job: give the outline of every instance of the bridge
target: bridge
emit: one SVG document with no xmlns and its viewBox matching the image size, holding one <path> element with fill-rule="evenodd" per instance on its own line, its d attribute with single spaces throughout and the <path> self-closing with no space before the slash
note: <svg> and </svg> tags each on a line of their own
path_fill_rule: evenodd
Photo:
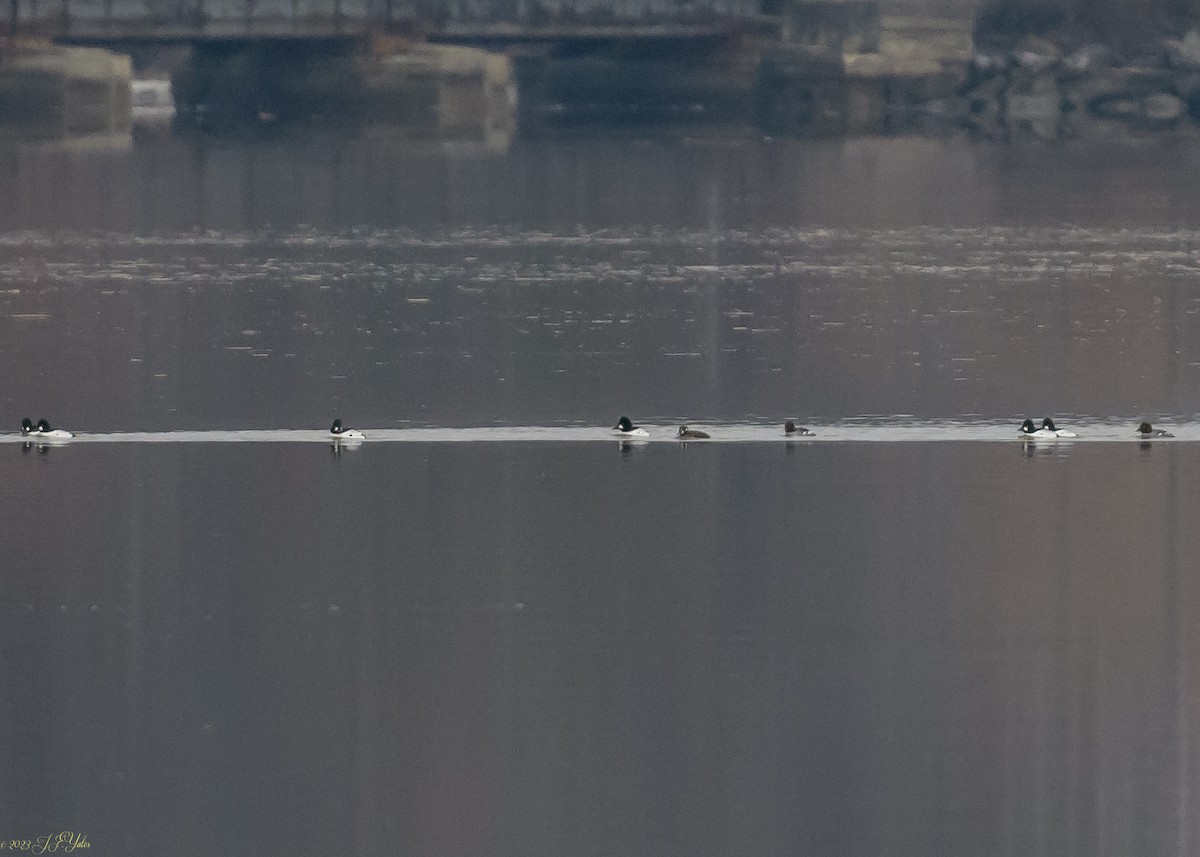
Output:
<svg viewBox="0 0 1200 857">
<path fill-rule="evenodd" d="M 282 40 L 356 40 L 381 32 L 396 32 L 430 40 L 493 47 L 540 44 L 586 38 L 604 41 L 706 38 L 761 24 L 763 0 L 694 0 L 684 3 L 653 0 L 372 0 L 9 0 L 8 32 L 46 35 L 58 41 L 100 45 L 107 43 L 186 44 Z"/>
<path fill-rule="evenodd" d="M 528 0 L 10 0 L 9 31 L 48 37 L 60 44 L 106 48 L 137 57 L 153 57 L 158 48 L 178 46 L 191 48 L 200 61 L 238 54 L 304 66 L 315 58 L 370 53 L 383 42 L 429 43 L 472 47 L 516 57 L 564 58 L 601 55 L 632 58 L 703 58 L 723 65 L 747 39 L 778 41 L 779 18 L 763 15 L 762 0 Z"/>
<path fill-rule="evenodd" d="M 660 46 L 690 42 L 700 48 L 740 34 L 853 50 L 873 50 L 878 37 L 879 17 L 878 0 L 9 0 L 7 19 L 0 17 L 0 32 L 46 35 L 60 42 L 110 47 L 181 44 L 218 47 L 262 43 L 347 44 L 381 34 L 398 34 L 408 39 L 476 46 L 491 50 L 525 49 L 553 45 L 579 48 L 616 42 Z"/>
<path fill-rule="evenodd" d="M 156 64 L 164 46 L 187 46 L 186 60 L 171 67 L 176 102 L 191 115 L 300 116 L 362 108 L 376 116 L 381 99 L 400 109 L 415 98 L 444 98 L 435 80 L 463 79 L 462 72 L 438 67 L 412 48 L 419 45 L 472 47 L 509 56 L 524 126 L 533 126 L 533 116 L 555 114 L 600 115 L 612 107 L 641 122 L 649 117 L 738 115 L 746 110 L 763 54 L 782 43 L 815 45 L 839 57 L 842 50 L 865 51 L 878 36 L 879 16 L 876 0 L 9 0 L 9 17 L 0 30 L 49 38 L 60 44 L 108 48 Z"/>
</svg>

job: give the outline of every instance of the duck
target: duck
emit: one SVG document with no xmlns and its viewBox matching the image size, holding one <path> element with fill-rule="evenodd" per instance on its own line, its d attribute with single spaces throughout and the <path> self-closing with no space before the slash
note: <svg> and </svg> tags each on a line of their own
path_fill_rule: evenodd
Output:
<svg viewBox="0 0 1200 857">
<path fill-rule="evenodd" d="M 57 439 L 69 439 L 74 437 L 73 433 L 63 429 L 53 429 L 45 418 L 38 420 L 34 434 L 38 437 L 42 438 Z M 25 427 L 23 420 L 23 434 Z"/>
<path fill-rule="evenodd" d="M 1076 433 L 1067 429 L 1057 429 L 1052 419 L 1048 417 L 1044 417 L 1042 424 L 1042 430 L 1052 432 L 1059 438 L 1075 438 L 1079 436 Z"/>
<path fill-rule="evenodd" d="M 626 437 L 650 437 L 649 432 L 643 428 L 633 425 L 630 419 L 626 416 L 621 416 L 613 430 Z"/>
<path fill-rule="evenodd" d="M 21 420 L 21 432 L 22 436 L 28 436 L 35 433 L 35 427 L 30 418 L 26 417 Z"/>
<path fill-rule="evenodd" d="M 681 425 L 678 430 L 677 437 L 682 440 L 697 439 L 710 439 L 711 435 L 703 431 L 690 429 L 685 425 Z"/>
<path fill-rule="evenodd" d="M 332 438 L 342 440 L 361 440 L 365 438 L 364 433 L 356 429 L 344 428 L 341 419 L 334 419 L 329 433 Z"/>
<path fill-rule="evenodd" d="M 797 427 L 793 421 L 789 420 L 784 423 L 784 430 L 786 435 L 791 436 L 810 437 L 815 436 L 815 433 L 805 427 Z"/>
<path fill-rule="evenodd" d="M 1138 436 L 1142 439 L 1161 438 L 1171 438 L 1175 435 L 1164 430 L 1155 430 L 1148 421 L 1142 421 L 1137 429 Z"/>
<path fill-rule="evenodd" d="M 1077 437 L 1077 433 L 1064 429 L 1057 429 L 1051 418 L 1045 417 L 1040 429 L 1036 429 L 1034 422 L 1030 419 L 1026 419 L 1021 426 L 1021 432 L 1023 436 L 1038 439 L 1071 438 Z"/>
</svg>

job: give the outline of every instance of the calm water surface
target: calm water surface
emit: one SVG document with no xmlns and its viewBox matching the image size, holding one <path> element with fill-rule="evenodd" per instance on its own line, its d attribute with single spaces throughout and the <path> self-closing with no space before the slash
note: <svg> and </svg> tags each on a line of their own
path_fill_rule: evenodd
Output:
<svg viewBox="0 0 1200 857">
<path fill-rule="evenodd" d="M 621 412 L 648 419 L 780 420 L 787 416 L 829 422 L 862 415 L 1019 420 L 1048 413 L 1084 417 L 1193 416 L 1200 400 L 1200 261 L 1195 232 L 1177 227 L 1131 231 L 1104 227 L 779 228 L 702 230 L 632 228 L 558 233 L 475 228 L 425 235 L 388 231 L 189 234 L 167 236 L 13 233 L 0 237 L 0 356 L 12 371 L 2 394 L 11 426 L 27 413 L 92 431 L 269 428 L 327 426 L 333 414 L 378 427 L 528 425 L 575 421 L 612 424 Z"/>
<path fill-rule="evenodd" d="M 0 401 L 4 426 L 41 415 L 92 437 L 49 449 L 0 442 L 0 838 L 6 841 L 70 830 L 88 835 L 94 855 L 280 854 L 445 855 L 1193 855 L 1199 840 L 1196 517 L 1200 512 L 1200 173 L 1188 145 L 1136 145 L 1089 151 L 990 149 L 959 141 L 564 140 L 518 143 L 506 151 L 412 145 L 366 134 L 232 141 L 146 137 L 116 151 L 0 146 Z M 1046 414 L 1082 432 L 1081 442 L 1024 447 L 1014 439 L 1021 418 Z M 319 434 L 335 415 L 376 434 L 356 449 L 330 449 Z M 656 428 L 656 442 L 621 446 L 605 432 L 622 412 Z M 663 443 L 679 421 L 708 426 L 728 443 Z M 1130 435 L 1143 416 L 1176 430 L 1178 439 L 1139 445 Z M 787 417 L 815 426 L 815 442 L 785 443 L 775 428 Z"/>
<path fill-rule="evenodd" d="M 67 827 L 88 832 L 99 853 L 620 854 L 1190 854 L 1195 845 L 1197 595 L 1195 514 L 1200 498 L 1200 445 L 1085 444 L 1026 455 L 1016 443 L 650 445 L 623 451 L 615 443 L 369 444 L 338 456 L 316 444 L 81 445 L 0 457 L 5 517 L 0 623 L 5 822 L 33 832 Z"/>
</svg>

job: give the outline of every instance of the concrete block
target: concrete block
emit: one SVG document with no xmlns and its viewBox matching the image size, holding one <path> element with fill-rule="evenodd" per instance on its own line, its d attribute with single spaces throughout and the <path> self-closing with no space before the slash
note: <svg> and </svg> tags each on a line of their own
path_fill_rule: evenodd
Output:
<svg viewBox="0 0 1200 857">
<path fill-rule="evenodd" d="M 0 125 L 22 128 L 35 135 L 52 137 L 128 131 L 131 123 L 131 91 L 132 64 L 129 57 L 102 49 L 53 46 L 47 44 L 6 52 L 0 63 Z"/>
</svg>

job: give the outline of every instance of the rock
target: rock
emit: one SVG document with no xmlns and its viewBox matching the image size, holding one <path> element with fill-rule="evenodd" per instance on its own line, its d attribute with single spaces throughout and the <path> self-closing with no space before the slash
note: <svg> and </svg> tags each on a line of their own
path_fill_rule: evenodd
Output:
<svg viewBox="0 0 1200 857">
<path fill-rule="evenodd" d="M 1098 44 L 1092 44 L 1083 46 L 1066 57 L 1063 61 L 1063 69 L 1071 75 L 1079 75 L 1091 73 L 1111 65 L 1113 57 L 1112 51 L 1106 46 Z"/>
<path fill-rule="evenodd" d="M 1031 34 L 1025 34 L 1017 43 L 1014 48 L 1015 51 L 1034 53 L 1049 56 L 1056 59 L 1060 57 L 1061 52 L 1055 43 L 1046 38 Z"/>
<path fill-rule="evenodd" d="M 1174 92 L 1175 84 L 1173 77 L 1166 73 L 1141 69 L 1117 68 L 1106 68 L 1099 72 L 1070 81 L 1065 88 L 1067 100 L 1077 105 L 1086 105 L 1097 101 L 1124 98 L 1139 100 L 1159 92 Z"/>
<path fill-rule="evenodd" d="M 1007 67 L 1008 63 L 1007 57 L 997 54 L 982 52 L 977 52 L 972 56 L 971 63 L 972 67 L 980 74 L 985 75 L 1000 73 Z"/>
<path fill-rule="evenodd" d="M 1036 72 L 1041 72 L 1061 62 L 1061 52 L 1055 44 L 1046 39 L 1031 35 L 1027 35 L 1020 40 L 1014 48 L 1012 54 L 1014 59 L 1018 66 Z"/>
<path fill-rule="evenodd" d="M 1192 28 L 1181 41 L 1168 42 L 1167 51 L 1169 63 L 1172 68 L 1191 70 L 1200 69 L 1200 31 Z"/>
<path fill-rule="evenodd" d="M 1175 94 L 1159 92 L 1143 97 L 1136 97 L 1125 95 L 1096 99 L 1088 106 L 1092 115 L 1101 119 L 1118 120 L 1135 127 L 1151 130 L 1160 130 L 1175 124 L 1188 112 L 1187 103 Z"/>
<path fill-rule="evenodd" d="M 1171 124 L 1179 120 L 1187 112 L 1187 107 L 1183 99 L 1168 93 L 1158 93 L 1148 97 L 1141 102 L 1141 114 L 1147 121 L 1157 124 Z"/>
</svg>

